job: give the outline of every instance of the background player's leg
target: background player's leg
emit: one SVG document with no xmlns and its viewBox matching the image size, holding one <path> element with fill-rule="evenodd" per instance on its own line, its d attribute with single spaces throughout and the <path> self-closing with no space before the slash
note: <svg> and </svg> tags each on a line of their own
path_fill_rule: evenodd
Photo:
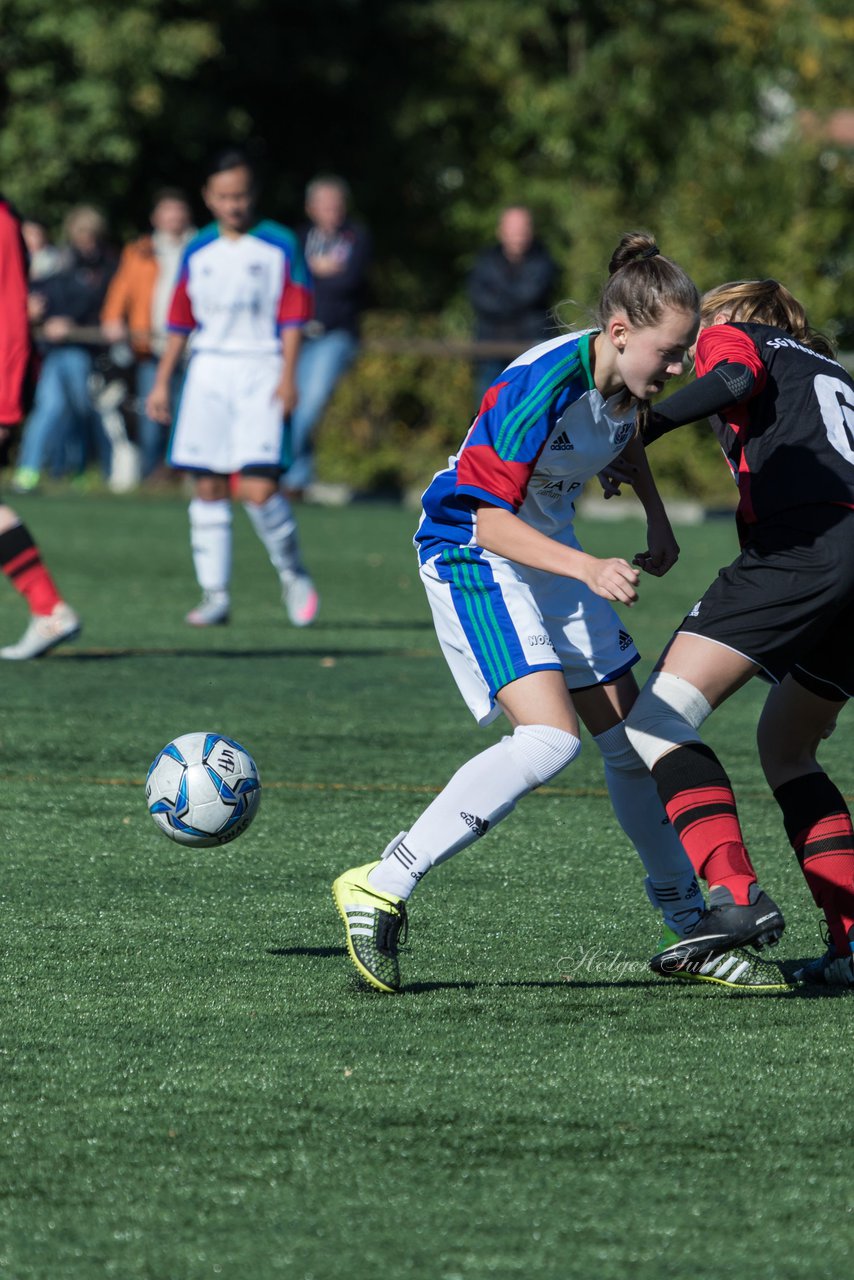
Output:
<svg viewBox="0 0 854 1280">
<path fill-rule="evenodd" d="M 239 477 L 236 491 L 259 538 L 264 546 L 282 585 L 283 599 L 292 623 L 297 626 L 308 626 L 315 620 L 319 606 L 319 598 L 315 587 L 303 564 L 300 553 L 296 520 L 291 505 L 272 479 L 244 474 Z"/>
<path fill-rule="evenodd" d="M 221 624 L 228 621 L 230 603 L 229 590 L 232 544 L 232 512 L 228 492 L 228 482 L 225 476 L 210 474 L 197 477 L 195 495 L 189 505 L 192 556 L 197 580 L 202 591 L 202 601 L 185 617 L 188 624 L 201 627 Z"/>
<path fill-rule="evenodd" d="M 32 617 L 24 636 L 16 644 L 0 649 L 0 657 L 9 660 L 23 660 L 39 656 L 63 641 L 77 635 L 81 629 L 80 618 L 61 597 L 53 579 L 42 559 L 41 554 L 27 527 L 11 508 L 0 504 L 0 568 L 13 586 L 27 601 Z"/>
</svg>

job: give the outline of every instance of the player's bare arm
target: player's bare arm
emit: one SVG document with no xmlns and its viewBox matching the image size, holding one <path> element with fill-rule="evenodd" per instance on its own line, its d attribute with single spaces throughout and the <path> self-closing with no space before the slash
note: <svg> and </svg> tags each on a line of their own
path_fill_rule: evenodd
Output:
<svg viewBox="0 0 854 1280">
<path fill-rule="evenodd" d="M 302 331 L 298 325 L 290 325 L 282 331 L 283 372 L 275 394 L 282 404 L 283 413 L 287 415 L 294 411 L 298 401 L 298 395 L 296 383 L 296 372 L 299 354 L 302 342 Z"/>
<path fill-rule="evenodd" d="M 637 600 L 636 586 L 640 575 L 628 562 L 620 558 L 599 559 L 579 550 L 561 544 L 527 524 L 507 509 L 480 503 L 477 508 L 477 542 L 485 549 L 531 568 L 537 569 L 582 581 L 597 594 L 608 600 L 631 605 Z"/>
<path fill-rule="evenodd" d="M 154 385 L 146 400 L 146 414 L 155 421 L 166 423 L 171 421 L 170 382 L 180 362 L 188 341 L 188 335 L 172 331 L 167 337 L 165 349 L 158 365 Z"/>
<path fill-rule="evenodd" d="M 633 563 L 652 576 L 662 576 L 674 566 L 678 559 L 680 549 L 653 477 L 641 438 L 638 434 L 629 442 L 621 457 L 634 470 L 633 488 L 645 511 L 647 518 L 647 548 L 633 556 Z"/>
</svg>

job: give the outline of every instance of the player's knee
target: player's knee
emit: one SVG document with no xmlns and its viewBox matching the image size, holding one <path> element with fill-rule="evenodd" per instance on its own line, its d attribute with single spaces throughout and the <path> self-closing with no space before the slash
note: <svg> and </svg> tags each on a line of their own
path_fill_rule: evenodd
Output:
<svg viewBox="0 0 854 1280">
<path fill-rule="evenodd" d="M 509 740 L 514 753 L 522 764 L 532 788 L 543 784 L 555 776 L 577 757 L 581 750 L 581 741 L 575 734 L 547 725 L 523 725 L 517 727 Z"/>
<path fill-rule="evenodd" d="M 625 722 L 621 721 L 610 729 L 596 736 L 594 740 L 602 756 L 605 765 L 622 773 L 648 772 L 628 738 Z"/>
<path fill-rule="evenodd" d="M 668 673 L 658 672 L 645 685 L 625 722 L 628 741 L 647 768 L 651 769 L 660 757 L 676 746 L 700 740 L 698 729 L 713 709 L 701 691 L 686 680 Z"/>
</svg>

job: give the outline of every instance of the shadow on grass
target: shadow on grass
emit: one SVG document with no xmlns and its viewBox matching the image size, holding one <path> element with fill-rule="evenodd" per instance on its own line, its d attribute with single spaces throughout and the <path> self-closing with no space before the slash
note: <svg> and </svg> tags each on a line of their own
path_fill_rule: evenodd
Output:
<svg viewBox="0 0 854 1280">
<path fill-rule="evenodd" d="M 415 651 L 388 647 L 343 649 L 326 647 L 310 648 L 301 647 L 268 649 L 155 647 L 129 647 L 80 650 L 66 649 L 52 655 L 49 660 L 80 663 L 154 657 L 189 658 L 194 660 L 242 658 L 256 660 L 260 659 L 305 658 L 317 660 L 330 659 L 393 657 L 413 657 Z"/>
<path fill-rule="evenodd" d="M 703 991 L 727 997 L 746 996 L 765 999 L 810 999 L 851 997 L 851 989 L 840 987 L 804 985 L 781 990 L 760 990 L 748 988 L 724 988 L 721 984 L 681 979 L 665 980 L 651 976 L 647 979 L 576 980 L 565 978 L 551 980 L 414 982 L 406 984 L 401 991 L 401 995 L 419 995 L 445 990 L 551 989 L 568 988 L 579 991 L 604 990 L 609 989 L 651 991 Z M 297 947 L 267 948 L 268 955 L 286 957 L 340 958 L 348 955 L 345 947 Z M 380 994 L 354 972 L 351 976 L 353 989 L 369 994 Z M 785 978 L 792 981 L 792 973 L 805 964 L 806 960 L 786 961 Z"/>
<path fill-rule="evenodd" d="M 324 958 L 345 956 L 347 952 L 345 947 L 294 947 L 290 948 L 267 948 L 267 954 L 275 956 L 296 956 L 319 957 Z"/>
</svg>

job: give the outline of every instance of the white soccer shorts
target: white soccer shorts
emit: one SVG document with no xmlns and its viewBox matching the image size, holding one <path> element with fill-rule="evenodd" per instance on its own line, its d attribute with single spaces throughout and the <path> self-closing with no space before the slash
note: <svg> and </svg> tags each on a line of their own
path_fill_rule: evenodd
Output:
<svg viewBox="0 0 854 1280">
<path fill-rule="evenodd" d="M 563 670 L 570 691 L 617 679 L 639 660 L 639 653 L 612 606 L 579 581 L 521 567 L 476 547 L 450 547 L 421 566 L 420 574 L 427 593 L 439 642 L 460 692 L 479 725 L 487 725 L 500 714 L 494 695 L 509 682 L 538 670 Z"/>
<path fill-rule="evenodd" d="M 168 455 L 171 466 L 182 469 L 199 469 L 227 475 L 249 466 L 283 466 L 286 461 L 287 442 L 281 402 L 274 396 L 282 374 L 282 357 L 266 355 L 252 356 L 197 353 L 191 359 L 182 391 Z"/>
</svg>

